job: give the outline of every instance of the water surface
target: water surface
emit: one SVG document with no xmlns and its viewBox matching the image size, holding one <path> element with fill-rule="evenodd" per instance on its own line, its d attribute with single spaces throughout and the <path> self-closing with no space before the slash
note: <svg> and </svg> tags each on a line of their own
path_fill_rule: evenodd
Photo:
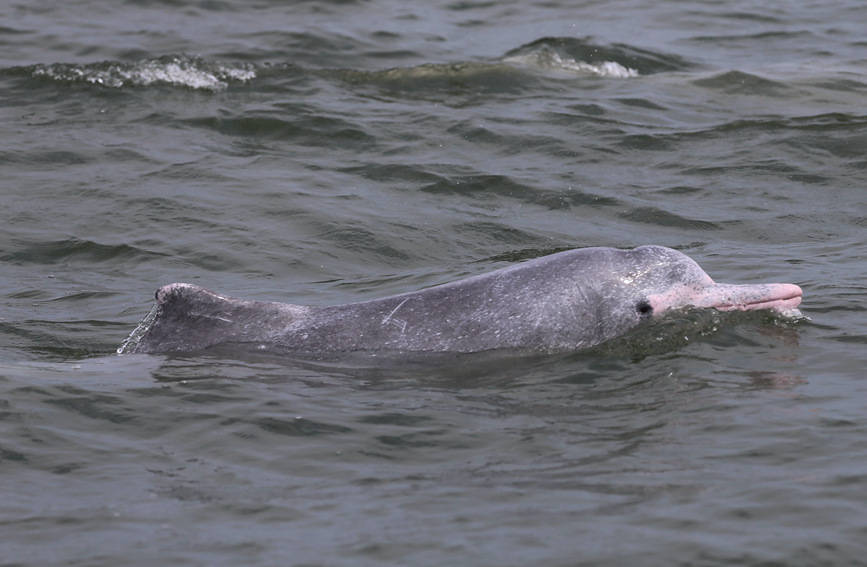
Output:
<svg viewBox="0 0 867 567">
<path fill-rule="evenodd" d="M 854 2 L 769 6 L 753 3 L 375 2 L 79 2 L 7 4 L 0 8 L 0 532 L 3 565 L 341 565 L 860 564 L 867 549 L 867 401 L 864 309 L 867 136 L 864 7 Z M 686 323 L 591 352 L 546 356 L 462 356 L 445 360 L 364 358 L 315 362 L 237 355 L 117 356 L 114 350 L 147 311 L 157 286 L 183 280 L 238 297 L 318 305 L 365 300 L 442 283 L 560 250 L 589 246 L 629 247 L 650 243 L 675 247 L 697 260 L 715 280 L 734 283 L 789 282 L 803 286 L 805 322 L 790 323 L 760 314 Z"/>
</svg>

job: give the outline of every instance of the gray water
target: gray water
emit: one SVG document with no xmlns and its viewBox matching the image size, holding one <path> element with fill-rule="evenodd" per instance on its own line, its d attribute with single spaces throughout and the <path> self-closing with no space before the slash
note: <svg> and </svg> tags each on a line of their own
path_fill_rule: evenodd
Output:
<svg viewBox="0 0 867 567">
<path fill-rule="evenodd" d="M 235 2 L 237 1 L 0 2 L 0 565 L 867 565 L 867 414 L 865 297 L 867 200 L 867 11 L 860 2 L 791 3 L 726 2 Z M 588 246 L 630 247 L 652 242 L 693 256 L 718 282 L 791 282 L 804 288 L 804 321 L 792 322 L 756 313 L 707 321 L 687 320 L 590 352 L 550 356 L 470 355 L 438 360 L 360 357 L 318 363 L 220 353 L 197 356 L 117 356 L 114 350 L 148 310 L 158 286 L 181 280 L 240 297 L 319 305 L 357 301 L 423 288 L 557 251 Z"/>
</svg>

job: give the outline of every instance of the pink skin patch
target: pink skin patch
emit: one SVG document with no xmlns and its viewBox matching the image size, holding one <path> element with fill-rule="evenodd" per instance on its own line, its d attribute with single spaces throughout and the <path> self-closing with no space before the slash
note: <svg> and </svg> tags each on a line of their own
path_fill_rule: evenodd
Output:
<svg viewBox="0 0 867 567">
<path fill-rule="evenodd" d="M 722 311 L 774 309 L 772 310 L 783 311 L 795 308 L 801 303 L 802 291 L 799 286 L 791 284 L 764 284 L 750 285 L 718 284 L 709 279 L 708 285 L 691 286 L 685 285 L 675 287 L 661 294 L 648 295 L 648 301 L 653 308 L 655 314 L 660 314 L 668 310 L 692 306 L 700 308 L 713 308 Z"/>
</svg>

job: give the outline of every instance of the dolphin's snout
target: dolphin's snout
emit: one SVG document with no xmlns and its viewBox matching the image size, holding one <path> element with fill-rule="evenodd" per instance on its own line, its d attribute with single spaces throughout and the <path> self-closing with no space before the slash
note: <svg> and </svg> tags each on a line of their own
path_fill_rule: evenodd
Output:
<svg viewBox="0 0 867 567">
<path fill-rule="evenodd" d="M 772 309 L 781 311 L 795 308 L 801 303 L 803 292 L 799 286 L 792 284 L 775 284 L 745 285 L 716 284 L 707 289 L 704 295 L 701 307 L 712 307 L 722 311 Z"/>
</svg>

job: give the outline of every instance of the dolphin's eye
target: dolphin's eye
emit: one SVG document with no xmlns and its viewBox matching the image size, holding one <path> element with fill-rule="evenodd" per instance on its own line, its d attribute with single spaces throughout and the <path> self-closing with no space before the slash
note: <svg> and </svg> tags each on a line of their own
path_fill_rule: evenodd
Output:
<svg viewBox="0 0 867 567">
<path fill-rule="evenodd" d="M 653 309 L 649 302 L 645 300 L 641 300 L 636 305 L 636 311 L 643 317 L 651 315 L 653 313 Z"/>
</svg>

